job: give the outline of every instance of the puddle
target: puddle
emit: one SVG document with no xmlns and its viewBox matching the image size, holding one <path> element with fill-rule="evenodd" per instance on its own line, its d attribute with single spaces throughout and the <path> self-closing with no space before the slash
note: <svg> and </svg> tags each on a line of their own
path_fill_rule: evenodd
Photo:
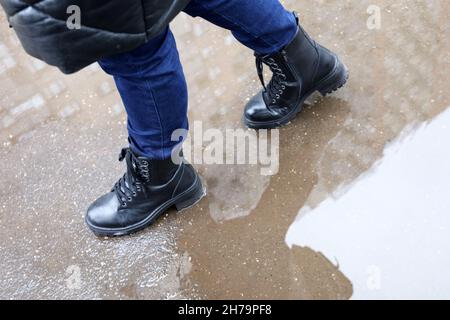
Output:
<svg viewBox="0 0 450 320">
<path fill-rule="evenodd" d="M 450 135 L 450 108 L 443 113 L 429 124 L 420 126 L 416 131 L 388 146 L 385 151 L 382 160 L 370 171 L 353 183 L 313 208 L 306 206 L 300 211 L 299 216 L 287 233 L 286 240 L 289 246 L 306 246 L 315 251 L 323 253 L 333 263 L 338 262 L 339 268 L 352 282 L 354 286 L 353 299 L 450 299 L 450 280 L 446 275 L 450 265 L 450 197 L 450 152 L 448 146 Z"/>
<path fill-rule="evenodd" d="M 374 1 L 306 1 L 290 0 L 283 3 L 299 12 L 303 23 L 314 37 L 341 55 L 351 71 L 350 81 L 343 90 L 306 108 L 290 125 L 280 130 L 280 161 L 278 174 L 271 177 L 261 176 L 258 166 L 196 166 L 208 184 L 209 195 L 192 209 L 177 215 L 172 213 L 156 225 L 132 237 L 107 241 L 94 238 L 84 225 L 83 216 L 90 202 L 108 190 L 124 171 L 115 156 L 126 143 L 125 114 L 112 80 L 94 64 L 76 75 L 67 76 L 25 55 L 2 15 L 0 33 L 0 176 L 0 247 L 3 258 L 0 262 L 0 285 L 3 297 L 30 298 L 242 298 L 342 299 L 381 296 L 390 290 L 393 295 L 412 294 L 423 284 L 423 296 L 445 296 L 446 282 L 434 275 L 449 261 L 445 259 L 444 233 L 437 227 L 446 225 L 440 206 L 449 204 L 438 196 L 444 191 L 445 168 L 440 166 L 446 158 L 431 159 L 435 166 L 413 176 L 408 170 L 424 170 L 422 160 L 427 161 L 427 155 L 419 153 L 400 169 L 412 179 L 407 187 L 384 171 L 399 163 L 403 148 L 411 152 L 422 136 L 437 136 L 422 148 L 431 152 L 438 142 L 446 143 L 435 124 L 445 120 L 450 90 L 447 79 L 450 68 L 450 4 L 444 0 L 416 1 L 376 1 L 382 12 L 381 30 L 368 30 L 366 10 Z M 203 21 L 180 15 L 173 24 L 189 87 L 190 101 L 190 121 L 203 121 L 203 128 L 240 128 L 243 105 L 260 88 L 252 53 L 237 43 L 230 34 Z M 407 193 L 387 193 L 388 188 L 373 189 L 385 198 L 370 205 L 351 201 L 365 218 L 360 222 L 346 206 L 353 189 L 373 188 L 371 182 L 414 192 L 429 190 L 421 196 Z M 386 240 L 376 238 L 375 231 L 386 234 L 403 221 L 403 227 L 397 230 L 384 258 L 381 250 L 363 250 Z M 397 148 L 394 143 L 407 129 L 428 122 Z M 359 237 L 359 246 L 345 243 L 372 224 L 376 228 Z M 316 208 L 299 220 L 295 217 L 307 207 Z M 347 251 L 350 247 L 362 257 L 358 261 Z M 422 235 L 419 242 L 410 236 L 413 232 Z M 286 243 L 287 232 L 289 243 L 302 245 L 290 248 Z M 379 290 L 367 291 L 368 280 L 371 288 L 379 286 Z M 377 225 L 390 212 L 385 225 Z M 360 228 L 348 228 L 358 221 Z M 391 290 L 390 284 L 404 285 Z M 417 277 L 407 282 L 407 274 Z M 425 245 L 434 250 L 424 253 Z M 301 227 L 306 221 L 312 228 Z M 329 218 L 327 210 L 336 214 Z M 410 252 L 421 254 L 411 258 Z"/>
</svg>

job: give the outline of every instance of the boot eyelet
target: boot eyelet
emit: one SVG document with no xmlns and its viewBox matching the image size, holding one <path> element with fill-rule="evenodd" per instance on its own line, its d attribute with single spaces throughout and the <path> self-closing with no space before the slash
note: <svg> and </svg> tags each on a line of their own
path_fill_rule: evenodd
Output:
<svg viewBox="0 0 450 320">
<path fill-rule="evenodd" d="M 130 202 L 132 201 L 132 198 L 131 197 L 127 197 L 127 201 Z"/>
<path fill-rule="evenodd" d="M 124 201 L 121 205 L 124 209 L 127 205 Z"/>
</svg>

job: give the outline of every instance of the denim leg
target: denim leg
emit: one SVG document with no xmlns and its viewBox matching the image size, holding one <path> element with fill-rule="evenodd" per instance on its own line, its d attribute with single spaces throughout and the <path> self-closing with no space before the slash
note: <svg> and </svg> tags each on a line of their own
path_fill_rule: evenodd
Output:
<svg viewBox="0 0 450 320">
<path fill-rule="evenodd" d="M 128 118 L 128 127 L 130 147 L 137 153 L 152 159 L 166 159 L 170 157 L 173 149 L 179 142 L 171 141 L 172 133 L 178 129 L 188 129 L 187 107 L 188 103 L 188 96 L 186 84 L 175 41 L 171 32 L 168 27 L 162 34 L 133 51 L 100 60 L 99 64 L 107 73 L 113 76 L 127 112 Z M 192 16 L 199 16 L 219 26 L 230 30 L 239 41 L 259 54 L 268 54 L 278 51 L 292 40 L 297 30 L 295 18 L 292 13 L 285 10 L 278 0 L 192 0 L 184 11 Z"/>
<path fill-rule="evenodd" d="M 142 46 L 130 52 L 103 59 L 99 63 L 103 70 L 114 77 L 115 82 L 126 109 L 128 117 L 128 126 L 129 140 L 132 150 L 141 155 L 154 159 L 168 159 L 171 155 L 171 151 L 179 143 L 170 140 L 172 133 L 177 129 L 188 129 L 187 107 L 188 103 L 188 98 L 186 82 L 173 35 L 168 27 L 161 35 L 151 40 Z"/>
<path fill-rule="evenodd" d="M 259 54 L 270 54 L 278 51 L 291 42 L 295 36 L 298 28 L 295 17 L 292 12 L 288 12 L 281 4 L 278 0 L 191 0 L 190 4 L 185 8 L 184 12 L 194 17 L 198 16 L 214 24 L 231 31 L 236 39 Z"/>
</svg>

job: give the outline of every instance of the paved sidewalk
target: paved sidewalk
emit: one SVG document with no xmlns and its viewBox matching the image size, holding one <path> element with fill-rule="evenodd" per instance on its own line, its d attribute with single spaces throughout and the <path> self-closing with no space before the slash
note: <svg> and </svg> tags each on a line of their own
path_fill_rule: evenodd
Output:
<svg viewBox="0 0 450 320">
<path fill-rule="evenodd" d="M 444 0 L 414 1 L 375 1 L 381 11 L 381 29 L 371 31 L 367 26 L 367 9 L 374 1 L 316 1 L 290 0 L 283 3 L 299 12 L 306 29 L 319 41 L 341 55 L 351 71 L 350 81 L 344 89 L 325 99 L 319 99 L 288 126 L 280 129 L 280 166 L 278 175 L 270 177 L 260 175 L 258 166 L 196 165 L 208 186 L 208 196 L 193 208 L 180 214 L 171 212 L 153 226 L 135 235 L 119 239 L 98 239 L 84 226 L 84 211 L 94 199 L 108 190 L 123 172 L 123 166 L 117 162 L 117 155 L 126 142 L 125 115 L 113 81 L 94 65 L 75 75 L 67 76 L 25 55 L 2 16 L 0 23 L 0 253 L 0 298 L 78 299 L 87 298 L 105 299 L 240 298 L 352 298 L 355 287 L 364 286 L 365 278 L 355 278 L 338 264 L 347 247 L 345 240 L 317 224 L 312 233 L 317 237 L 334 243 L 337 248 L 333 257 L 300 241 L 290 249 L 285 238 L 300 211 L 304 216 L 306 207 L 315 208 L 328 199 L 338 199 L 358 181 L 369 174 L 377 175 L 376 165 L 383 160 L 385 148 L 400 137 L 405 137 L 421 124 L 432 122 L 450 106 L 450 88 L 448 82 L 450 67 L 450 4 Z M 180 15 L 173 24 L 189 85 L 191 122 L 202 121 L 204 128 L 240 128 L 243 105 L 259 88 L 252 52 L 241 46 L 226 32 L 197 19 Z M 438 275 L 422 270 L 412 270 L 428 277 L 431 292 L 450 288 L 439 287 Z M 377 264 L 376 255 L 361 263 L 364 269 Z M 370 241 L 361 241 L 362 251 L 371 253 Z M 375 297 L 390 297 L 382 287 L 375 292 Z M 433 238 L 433 229 L 427 232 L 438 248 L 441 238 Z M 390 249 L 386 239 L 378 239 L 376 244 Z M 405 262 L 415 248 L 405 248 Z M 346 212 L 336 209 L 333 214 L 346 218 Z M 392 275 L 401 273 L 394 265 Z M 360 225 L 357 218 L 348 222 Z M 390 232 L 396 235 L 397 224 Z M 448 140 L 448 135 L 435 138 Z"/>
</svg>

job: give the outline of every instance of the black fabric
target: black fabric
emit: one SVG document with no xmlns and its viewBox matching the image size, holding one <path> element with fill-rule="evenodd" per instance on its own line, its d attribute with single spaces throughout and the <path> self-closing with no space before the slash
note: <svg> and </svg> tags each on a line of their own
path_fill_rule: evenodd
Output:
<svg viewBox="0 0 450 320">
<path fill-rule="evenodd" d="M 190 0 L 0 0 L 2 6 L 7 14 L 9 22 L 16 32 L 25 50 L 31 55 L 59 68 L 63 73 L 73 73 L 102 58 L 134 49 L 160 33 L 181 10 L 188 4 Z M 70 30 L 65 23 L 71 14 L 67 12 L 67 8 L 72 5 L 77 5 L 81 10 L 81 29 Z"/>
</svg>

